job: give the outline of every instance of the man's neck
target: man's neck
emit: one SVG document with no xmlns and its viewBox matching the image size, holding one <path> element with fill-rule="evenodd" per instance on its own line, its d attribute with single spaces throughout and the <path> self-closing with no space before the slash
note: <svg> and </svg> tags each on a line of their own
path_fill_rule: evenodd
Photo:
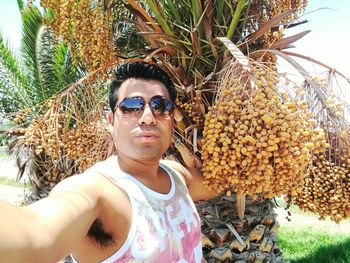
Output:
<svg viewBox="0 0 350 263">
<path fill-rule="evenodd" d="M 146 160 L 148 161 L 142 160 L 131 160 L 127 158 L 125 160 L 122 156 L 118 156 L 118 160 L 119 166 L 121 170 L 127 173 L 139 181 L 147 187 L 159 193 L 165 194 L 169 192 L 171 187 L 170 178 L 164 170 L 159 167 L 159 160 Z"/>
<path fill-rule="evenodd" d="M 118 163 L 121 170 L 136 178 L 156 178 L 158 177 L 159 169 L 159 160 L 136 160 L 128 158 L 122 155 L 118 155 Z"/>
</svg>

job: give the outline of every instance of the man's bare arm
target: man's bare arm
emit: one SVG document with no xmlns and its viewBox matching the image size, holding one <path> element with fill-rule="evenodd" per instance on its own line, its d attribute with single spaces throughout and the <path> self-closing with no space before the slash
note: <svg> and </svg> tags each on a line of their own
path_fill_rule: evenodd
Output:
<svg viewBox="0 0 350 263">
<path fill-rule="evenodd" d="M 0 203 L 0 210 L 2 214 L 0 218 L 0 262 L 56 262 L 64 257 L 72 251 L 77 243 L 81 241 L 85 236 L 91 225 L 99 214 L 99 196 L 92 191 L 94 179 L 90 175 L 86 175 L 83 180 L 78 176 L 67 179 L 63 181 L 54 188 L 49 197 L 41 200 L 31 205 L 24 207 L 16 207 L 2 201 Z"/>
</svg>

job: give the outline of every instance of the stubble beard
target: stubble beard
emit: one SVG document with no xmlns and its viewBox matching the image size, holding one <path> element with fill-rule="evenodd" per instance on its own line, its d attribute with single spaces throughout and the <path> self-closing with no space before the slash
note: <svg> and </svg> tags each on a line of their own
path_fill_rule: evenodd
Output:
<svg viewBox="0 0 350 263">
<path fill-rule="evenodd" d="M 136 151 L 135 149 L 136 157 L 137 159 L 144 160 L 151 159 L 149 160 L 157 159 L 159 160 L 163 154 L 161 150 L 159 148 L 148 146 L 143 146 L 141 147 L 137 147 Z"/>
</svg>

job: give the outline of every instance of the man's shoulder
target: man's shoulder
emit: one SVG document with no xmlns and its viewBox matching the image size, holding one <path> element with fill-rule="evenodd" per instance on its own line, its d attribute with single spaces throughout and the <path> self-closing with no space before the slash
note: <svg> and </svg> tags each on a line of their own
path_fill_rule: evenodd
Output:
<svg viewBox="0 0 350 263">
<path fill-rule="evenodd" d="M 75 175 L 70 177 L 63 180 L 55 186 L 51 192 L 63 192 L 67 191 L 71 192 L 76 191 L 74 192 L 81 191 L 89 191 L 95 189 L 97 189 L 97 186 L 102 184 L 108 183 L 108 180 L 101 175 L 97 174 L 99 173 L 87 172 L 89 173 L 84 173 Z"/>
<path fill-rule="evenodd" d="M 118 169 L 118 164 L 117 157 L 115 156 L 111 156 L 106 159 L 102 161 L 100 161 L 96 163 L 85 171 L 83 174 L 94 173 L 107 173 L 107 174 L 111 171 L 116 171 L 114 170 Z"/>
<path fill-rule="evenodd" d="M 74 175 L 63 180 L 58 184 L 54 187 L 52 192 L 70 191 L 88 191 L 88 192 L 92 191 L 96 193 L 101 189 L 101 193 L 108 185 L 113 185 L 107 173 L 110 172 L 111 168 L 109 164 L 112 161 L 109 158 L 104 161 L 99 162 L 94 165 L 90 168 L 83 172 L 84 173 Z"/>
<path fill-rule="evenodd" d="M 160 159 L 160 164 L 162 164 L 174 169 L 179 172 L 182 173 L 183 173 L 183 169 L 185 169 L 183 165 L 180 163 L 176 161 L 172 160 L 162 159 L 161 161 Z"/>
<path fill-rule="evenodd" d="M 180 163 L 176 161 L 172 160 L 161 159 L 160 164 L 166 165 L 167 166 L 173 169 L 179 176 L 180 174 L 181 179 L 185 181 L 186 183 L 187 179 L 187 176 L 188 170 Z"/>
</svg>

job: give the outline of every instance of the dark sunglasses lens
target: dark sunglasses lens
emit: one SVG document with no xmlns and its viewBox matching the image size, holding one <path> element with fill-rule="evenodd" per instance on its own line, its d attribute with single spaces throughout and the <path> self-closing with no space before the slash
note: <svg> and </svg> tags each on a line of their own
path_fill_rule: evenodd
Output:
<svg viewBox="0 0 350 263">
<path fill-rule="evenodd" d="M 144 105 L 145 104 L 143 99 L 138 97 L 134 97 L 136 98 L 126 98 L 120 103 L 119 107 L 121 111 L 125 114 L 130 114 L 135 113 L 143 109 Z"/>
<path fill-rule="evenodd" d="M 151 110 L 157 113 L 157 114 L 166 115 L 170 115 L 172 112 L 174 108 L 174 104 L 172 102 L 165 99 L 161 97 L 153 97 L 150 101 L 150 107 L 153 109 Z"/>
<path fill-rule="evenodd" d="M 175 104 L 173 102 L 166 100 L 165 103 L 165 108 L 167 112 L 169 112 L 170 115 L 174 110 L 175 108 Z"/>
</svg>

